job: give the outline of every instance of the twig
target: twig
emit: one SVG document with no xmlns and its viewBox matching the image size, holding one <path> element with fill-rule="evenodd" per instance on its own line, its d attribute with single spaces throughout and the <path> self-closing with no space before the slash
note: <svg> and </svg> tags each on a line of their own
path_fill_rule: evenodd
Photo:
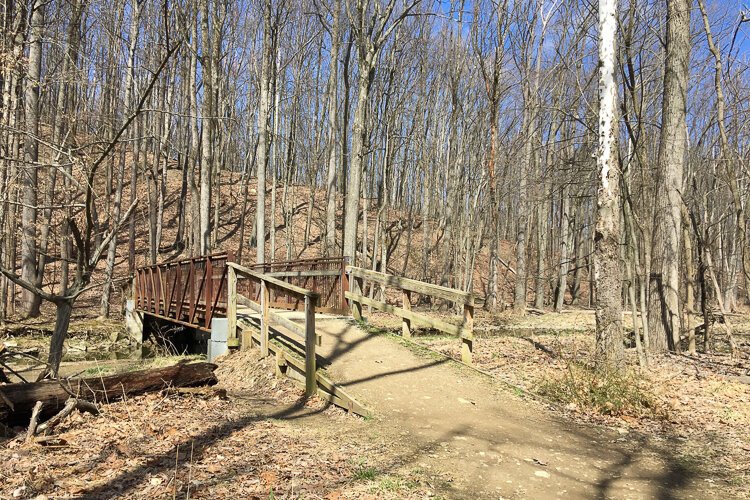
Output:
<svg viewBox="0 0 750 500">
<path fill-rule="evenodd" d="M 188 472 L 187 490 L 186 495 L 186 500 L 189 500 L 190 496 L 190 486 L 192 475 L 193 456 L 194 446 L 194 442 L 195 441 L 191 440 L 191 445 L 190 458 Z"/>
<path fill-rule="evenodd" d="M 87 401 L 74 398 L 71 398 L 67 400 L 65 405 L 62 410 L 49 420 L 41 425 L 36 429 L 38 433 L 44 432 L 46 434 L 58 425 L 76 409 L 83 412 L 88 412 L 94 415 L 99 415 L 99 408 L 94 404 Z"/>
<path fill-rule="evenodd" d="M 155 406 L 150 409 L 152 412 L 156 410 L 168 398 L 172 389 L 171 383 L 169 383 L 166 381 L 162 379 L 163 384 L 164 383 L 165 387 L 164 392 L 164 396 Z"/>
<path fill-rule="evenodd" d="M 22 376 L 17 372 L 11 368 L 6 364 L 4 362 L 0 361 L 0 366 L 4 367 L 6 369 L 21 380 L 22 382 L 27 383 L 29 382 Z"/>
<path fill-rule="evenodd" d="M 178 472 L 179 456 L 179 445 L 178 443 L 176 448 L 175 469 L 174 476 L 173 495 L 173 499 L 176 500 L 177 486 L 177 476 Z"/>
<path fill-rule="evenodd" d="M 27 431 L 26 440 L 27 443 L 32 441 L 37 429 L 38 421 L 40 413 L 44 405 L 43 401 L 37 401 L 33 408 L 29 426 Z"/>
</svg>

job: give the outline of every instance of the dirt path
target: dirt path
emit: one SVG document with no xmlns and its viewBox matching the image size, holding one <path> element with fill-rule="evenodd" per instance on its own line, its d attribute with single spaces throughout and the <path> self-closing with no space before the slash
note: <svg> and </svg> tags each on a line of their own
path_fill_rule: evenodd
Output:
<svg viewBox="0 0 750 500">
<path fill-rule="evenodd" d="M 441 358 L 419 355 L 393 338 L 367 334 L 351 321 L 343 318 L 318 317 L 317 328 L 324 337 L 318 351 L 326 361 L 329 375 L 375 412 L 373 425 L 404 447 L 403 465 L 427 468 L 448 478 L 450 498 L 704 498 L 722 495 L 720 489 L 696 477 L 689 467 L 669 456 L 670 443 L 648 444 L 627 433 L 581 425 L 555 416 L 539 402 L 526 401 L 471 369 Z"/>
</svg>

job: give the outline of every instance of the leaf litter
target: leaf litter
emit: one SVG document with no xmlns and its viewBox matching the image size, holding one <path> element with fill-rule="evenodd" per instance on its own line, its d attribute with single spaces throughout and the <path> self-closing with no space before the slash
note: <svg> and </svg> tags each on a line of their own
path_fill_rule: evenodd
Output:
<svg viewBox="0 0 750 500">
<path fill-rule="evenodd" d="M 372 485 L 364 485 L 356 480 L 357 469 L 366 461 L 380 467 L 389 459 L 390 449 L 387 443 L 356 438 L 361 420 L 325 404 L 317 398 L 305 400 L 299 387 L 288 380 L 274 378 L 271 363 L 259 358 L 254 350 L 224 357 L 216 373 L 229 398 L 221 398 L 221 391 L 179 393 L 171 390 L 141 396 L 103 406 L 100 417 L 76 413 L 59 426 L 54 446 L 28 445 L 21 439 L 0 440 L 0 498 L 233 498 L 373 498 Z M 420 487 L 416 486 L 373 497 L 422 498 Z"/>
</svg>

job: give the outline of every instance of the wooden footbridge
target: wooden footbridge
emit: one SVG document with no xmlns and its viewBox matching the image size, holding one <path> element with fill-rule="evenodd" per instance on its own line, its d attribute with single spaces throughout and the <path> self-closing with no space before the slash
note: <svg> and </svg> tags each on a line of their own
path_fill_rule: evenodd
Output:
<svg viewBox="0 0 750 500">
<path fill-rule="evenodd" d="M 474 295 L 462 291 L 348 265 L 348 258 L 319 258 L 244 266 L 236 262 L 232 253 L 221 253 L 138 268 L 133 279 L 133 298 L 136 313 L 162 321 L 184 326 L 209 337 L 216 320 L 225 320 L 228 347 L 246 349 L 257 347 L 263 356 L 275 356 L 277 376 L 285 375 L 303 382 L 308 396 L 316 395 L 338 406 L 362 415 L 370 414 L 368 410 L 324 373 L 335 361 L 333 356 L 321 355 L 326 343 L 335 341 L 322 328 L 316 328 L 316 318 L 351 316 L 357 321 L 363 318 L 363 306 L 401 317 L 403 338 L 411 338 L 413 328 L 422 326 L 453 335 L 460 339 L 462 362 L 472 364 Z M 450 308 L 461 311 L 455 322 L 439 319 L 412 309 L 416 295 L 445 301 Z"/>
</svg>

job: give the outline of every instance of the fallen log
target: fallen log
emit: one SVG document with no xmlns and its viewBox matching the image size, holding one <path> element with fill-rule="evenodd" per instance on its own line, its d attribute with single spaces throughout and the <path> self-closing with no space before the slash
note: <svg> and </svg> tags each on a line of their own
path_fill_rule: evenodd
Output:
<svg viewBox="0 0 750 500">
<path fill-rule="evenodd" d="M 70 398 L 97 403 L 108 403 L 122 398 L 161 390 L 167 387 L 186 387 L 217 384 L 217 379 L 213 372 L 218 367 L 210 363 L 181 363 L 170 367 L 142 370 L 102 377 L 50 380 L 32 383 L 20 383 L 1 385 L 4 398 L 0 399 L 0 422 L 13 425 L 27 423 L 34 407 L 37 402 L 43 402 L 43 407 L 39 416 L 40 422 L 59 412 Z"/>
</svg>

